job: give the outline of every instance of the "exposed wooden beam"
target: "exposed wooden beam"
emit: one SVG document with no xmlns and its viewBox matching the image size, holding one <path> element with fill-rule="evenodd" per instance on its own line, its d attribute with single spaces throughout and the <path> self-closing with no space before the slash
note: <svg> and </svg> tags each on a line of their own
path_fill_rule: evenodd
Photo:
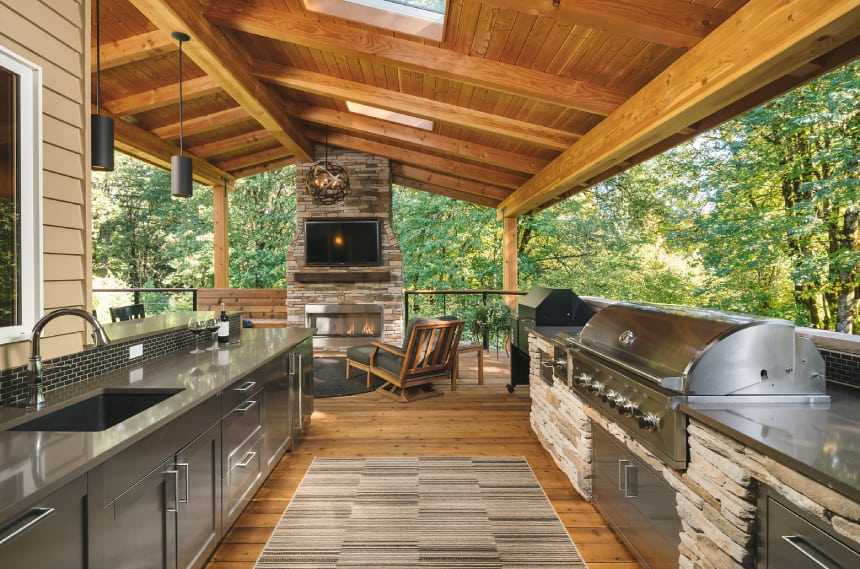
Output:
<svg viewBox="0 0 860 569">
<path fill-rule="evenodd" d="M 612 112 L 632 94 L 620 90 L 487 59 L 460 54 L 453 51 L 348 25 L 331 19 L 244 3 L 221 4 L 205 7 L 206 17 L 220 26 L 349 57 L 371 58 L 375 61 L 468 84 L 606 116 Z"/>
<path fill-rule="evenodd" d="M 240 170 L 246 169 L 250 167 L 288 158 L 294 158 L 287 150 L 281 147 L 274 148 L 242 156 L 228 160 L 220 161 L 217 164 L 222 168 L 229 171 Z"/>
<path fill-rule="evenodd" d="M 502 150 L 491 147 L 437 134 L 421 129 L 353 113 L 339 111 L 322 107 L 312 107 L 296 104 L 287 106 L 290 114 L 295 118 L 312 123 L 320 124 L 366 135 L 383 137 L 423 148 L 430 151 L 482 162 L 486 164 L 507 168 L 529 174 L 534 174 L 547 165 L 548 161 L 530 156 Z"/>
<path fill-rule="evenodd" d="M 98 50 L 95 46 L 91 50 L 91 71 L 96 72 L 97 60 L 100 51 L 101 60 L 100 65 L 102 71 L 179 50 L 176 41 L 171 39 L 168 33 L 158 30 L 148 32 L 112 42 L 102 44 Z"/>
<path fill-rule="evenodd" d="M 312 152 L 311 145 L 300 128 L 283 112 L 283 103 L 277 95 L 253 76 L 248 65 L 248 59 L 241 48 L 235 45 L 217 28 L 203 17 L 198 3 L 181 0 L 131 0 L 129 1 L 159 28 L 165 32 L 182 31 L 191 35 L 191 40 L 183 47 L 197 65 L 220 84 L 223 89 L 238 103 L 242 106 L 292 154 L 303 160 L 311 160 Z"/>
<path fill-rule="evenodd" d="M 645 2 L 638 0 L 562 0 L 557 7 L 550 2 L 525 2 L 521 0 L 482 0 L 483 4 L 554 19 L 563 24 L 581 25 L 672 47 L 692 47 L 729 17 L 730 13 L 722 9 L 696 5 L 684 0 L 649 0 Z"/>
<path fill-rule="evenodd" d="M 239 106 L 227 109 L 199 117 L 189 118 L 183 118 L 183 122 L 182 129 L 185 136 L 199 134 L 218 129 L 251 119 L 251 115 L 243 108 Z M 178 138 L 180 127 L 178 120 L 177 122 L 151 129 L 151 132 L 157 136 L 167 139 L 174 138 Z"/>
<path fill-rule="evenodd" d="M 391 174 L 404 178 L 420 181 L 474 195 L 490 197 L 499 202 L 512 193 L 511 190 L 462 178 L 448 174 L 444 174 L 402 163 L 391 163 Z"/>
<path fill-rule="evenodd" d="M 115 132 L 115 148 L 119 151 L 148 163 L 167 170 L 171 169 L 171 156 L 179 154 L 179 148 L 132 124 L 118 117 L 113 117 Z M 199 183 L 211 186 L 221 184 L 224 177 L 233 182 L 234 177 L 228 172 L 201 158 L 185 152 L 184 155 L 191 157 L 193 164 L 192 168 L 194 180 Z M 110 115 L 102 110 L 102 114 Z"/>
<path fill-rule="evenodd" d="M 510 291 L 519 290 L 518 281 L 518 217 L 507 217 L 503 219 L 503 234 L 502 238 L 503 260 L 503 290 Z M 505 303 L 515 311 L 517 307 L 517 297 L 514 295 L 505 296 Z"/>
<path fill-rule="evenodd" d="M 264 140 L 272 140 L 270 133 L 264 129 L 258 129 L 250 132 L 193 146 L 189 146 L 189 151 L 199 156 L 206 158 L 232 151 L 241 152 L 243 148 L 251 146 Z"/>
<path fill-rule="evenodd" d="M 488 207 L 496 208 L 500 201 L 498 200 L 484 196 L 480 196 L 455 190 L 449 188 L 418 180 L 414 180 L 396 175 L 392 175 L 392 181 L 397 184 L 405 187 L 423 191 L 440 195 L 454 199 Z"/>
<path fill-rule="evenodd" d="M 295 158 L 289 155 L 288 157 L 282 158 L 276 160 L 255 165 L 245 168 L 234 169 L 230 172 L 238 179 L 245 178 L 257 174 L 281 168 L 295 164 Z"/>
<path fill-rule="evenodd" d="M 322 74 L 268 62 L 257 61 L 255 65 L 255 72 L 260 77 L 285 87 L 341 100 L 347 100 L 396 112 L 471 129 L 537 145 L 555 150 L 565 150 L 581 136 L 562 131 L 467 108 L 345 80 Z"/>
<path fill-rule="evenodd" d="M 226 182 L 212 187 L 213 195 L 213 229 L 214 239 L 213 262 L 214 284 L 216 288 L 229 288 L 229 212 L 228 189 Z"/>
<path fill-rule="evenodd" d="M 520 187 L 528 178 L 514 173 L 456 161 L 449 158 L 431 156 L 417 151 L 413 151 L 337 132 L 329 132 L 328 141 L 330 145 L 361 151 L 389 158 L 391 160 L 410 164 L 428 169 L 469 179 L 484 182 L 505 188 L 514 189 Z M 326 142 L 326 132 L 310 130 L 308 136 L 318 142 Z"/>
<path fill-rule="evenodd" d="M 510 217 L 529 212 L 565 192 L 572 190 L 664 140 L 671 138 L 680 130 L 715 113 L 729 102 L 737 101 L 811 61 L 856 38 L 860 25 L 860 0 L 821 3 L 817 0 L 805 0 L 776 4 L 767 0 L 751 0 L 745 6 L 647 85 L 638 93 L 504 201 L 499 208 L 499 216 Z"/>
<path fill-rule="evenodd" d="M 179 83 L 177 77 L 177 83 L 149 90 L 124 97 L 103 102 L 102 106 L 115 115 L 132 115 L 179 103 Z M 182 80 L 182 94 L 185 101 L 198 97 L 203 97 L 221 91 L 220 85 L 213 79 L 205 75 L 194 79 Z"/>
</svg>

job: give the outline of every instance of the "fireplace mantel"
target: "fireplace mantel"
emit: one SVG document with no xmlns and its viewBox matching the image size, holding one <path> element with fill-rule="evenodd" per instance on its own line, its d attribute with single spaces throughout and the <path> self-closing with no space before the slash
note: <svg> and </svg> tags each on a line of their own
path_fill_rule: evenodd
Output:
<svg viewBox="0 0 860 569">
<path fill-rule="evenodd" d="M 305 283 L 319 283 L 342 282 L 358 283 L 381 282 L 389 282 L 391 278 L 391 273 L 387 270 L 381 271 L 359 270 L 350 270 L 348 271 L 296 271 L 294 275 L 296 282 Z"/>
</svg>

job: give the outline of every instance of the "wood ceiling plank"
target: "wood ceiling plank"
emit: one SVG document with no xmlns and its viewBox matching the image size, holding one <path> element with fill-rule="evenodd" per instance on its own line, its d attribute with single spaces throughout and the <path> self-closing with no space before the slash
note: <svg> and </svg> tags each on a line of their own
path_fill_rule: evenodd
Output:
<svg viewBox="0 0 860 569">
<path fill-rule="evenodd" d="M 193 146 L 189 146 L 189 151 L 201 157 L 206 158 L 233 151 L 237 152 L 241 152 L 243 148 L 250 146 L 265 140 L 272 140 L 270 133 L 264 129 L 260 129 L 254 131 L 245 133 L 227 138 L 209 141 L 205 143 Z"/>
<path fill-rule="evenodd" d="M 294 165 L 296 161 L 294 157 L 290 156 L 284 158 L 278 159 L 270 162 L 266 162 L 246 168 L 240 168 L 232 171 L 233 175 L 238 179 L 249 177 L 254 175 L 289 166 Z"/>
<path fill-rule="evenodd" d="M 499 217 L 513 217 L 531 211 L 561 194 L 578 188 L 638 154 L 667 140 L 686 127 L 716 113 L 727 105 L 761 89 L 785 75 L 855 39 L 860 28 L 860 0 L 848 0 L 823 4 L 817 0 L 802 0 L 776 5 L 767 0 L 751 0 L 722 25 L 652 81 L 613 114 L 605 119 L 500 205 Z"/>
<path fill-rule="evenodd" d="M 649 0 L 645 2 L 638 0 L 562 0 L 557 7 L 551 2 L 525 2 L 521 0 L 482 0 L 483 4 L 540 16 L 553 18 L 563 23 L 585 26 L 647 41 L 675 47 L 692 47 L 727 19 L 731 13 L 724 10 L 692 4 L 684 0 Z"/>
<path fill-rule="evenodd" d="M 171 157 L 180 153 L 179 148 L 136 126 L 114 115 L 115 145 L 117 150 L 148 163 L 167 170 L 171 170 Z M 226 171 L 199 157 L 185 151 L 184 156 L 189 156 L 192 160 L 193 179 L 199 183 L 211 186 L 220 184 L 223 177 L 231 181 L 235 178 Z M 111 116 L 103 111 L 103 115 Z"/>
<path fill-rule="evenodd" d="M 235 170 L 243 170 L 253 166 L 260 165 L 293 157 L 288 150 L 282 147 L 279 147 L 255 153 L 245 155 L 233 159 L 216 162 L 219 167 L 231 172 Z"/>
<path fill-rule="evenodd" d="M 477 144 L 460 139 L 444 136 L 428 131 L 366 116 L 319 107 L 309 107 L 293 105 L 288 107 L 292 116 L 298 119 L 367 135 L 383 137 L 393 140 L 425 148 L 430 151 L 463 158 L 510 169 L 529 174 L 534 174 L 547 165 L 548 161 L 521 154 L 500 150 L 494 147 Z"/>
<path fill-rule="evenodd" d="M 392 181 L 396 184 L 409 188 L 439 195 L 446 197 L 479 205 L 493 208 L 497 208 L 500 200 L 459 191 L 418 180 L 413 180 L 402 176 L 392 175 Z"/>
<path fill-rule="evenodd" d="M 272 63 L 258 61 L 255 65 L 255 73 L 260 77 L 285 87 L 377 107 L 439 122 L 444 122 L 517 140 L 522 140 L 554 150 L 566 150 L 580 135 L 513 120 L 499 116 L 384 89 L 369 86 L 299 69 Z"/>
<path fill-rule="evenodd" d="M 178 81 L 174 84 L 152 89 L 124 97 L 102 102 L 102 106 L 115 115 L 132 115 L 171 105 L 178 104 L 179 100 L 180 85 Z M 182 80 L 182 94 L 185 101 L 198 97 L 203 97 L 221 91 L 219 83 L 209 76 L 205 75 L 198 78 Z"/>
<path fill-rule="evenodd" d="M 372 58 L 385 63 L 487 88 L 569 107 L 596 114 L 608 115 L 631 95 L 617 88 L 608 88 L 578 80 L 475 57 L 463 56 L 452 51 L 341 24 L 332 24 L 306 16 L 302 18 L 287 17 L 279 11 L 251 5 L 221 5 L 209 6 L 205 11 L 206 17 L 218 25 L 283 41 L 307 46 L 324 51 Z"/>
<path fill-rule="evenodd" d="M 521 175 L 505 171 L 479 166 L 445 157 L 434 156 L 338 132 L 331 132 L 327 135 L 329 145 L 356 150 L 387 157 L 391 160 L 405 163 L 444 173 L 511 189 L 519 188 L 527 178 Z M 309 130 L 309 137 L 323 144 L 326 140 L 326 133 Z"/>
<path fill-rule="evenodd" d="M 182 130 L 184 135 L 189 136 L 203 133 L 214 130 L 240 122 L 246 121 L 250 118 L 250 114 L 241 106 L 236 107 L 198 117 L 190 118 L 183 118 Z M 177 122 L 151 129 L 152 134 L 164 139 L 179 138 L 180 123 Z"/>
<path fill-rule="evenodd" d="M 511 194 L 511 190 L 462 178 L 425 169 L 402 163 L 391 163 L 391 174 L 414 180 L 421 181 L 470 194 L 489 197 L 499 201 Z"/>
<path fill-rule="evenodd" d="M 91 51 L 91 69 L 95 73 L 99 51 L 101 59 L 100 65 L 102 71 L 154 57 L 179 50 L 177 43 L 171 39 L 169 35 L 160 30 L 152 31 L 110 42 L 104 43 L 98 48 L 94 46 Z"/>
<path fill-rule="evenodd" d="M 228 94 L 241 105 L 292 154 L 302 159 L 310 159 L 313 152 L 310 144 L 299 127 L 292 122 L 282 111 L 282 100 L 251 74 L 245 54 L 225 36 L 223 32 L 211 24 L 202 16 L 199 3 L 180 0 L 129 0 L 133 5 L 150 19 L 156 26 L 165 31 L 181 30 L 193 37 L 184 47 L 193 61 L 211 77 L 215 79 Z"/>
</svg>

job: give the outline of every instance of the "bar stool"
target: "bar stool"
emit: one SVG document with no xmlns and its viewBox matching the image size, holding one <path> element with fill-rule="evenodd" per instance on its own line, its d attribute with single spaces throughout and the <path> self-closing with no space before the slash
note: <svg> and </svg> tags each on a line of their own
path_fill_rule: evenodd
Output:
<svg viewBox="0 0 860 569">
<path fill-rule="evenodd" d="M 454 368 L 453 373 L 455 378 L 459 378 L 459 362 L 461 354 L 471 352 L 476 352 L 477 356 L 478 372 L 478 384 L 482 386 L 484 382 L 483 373 L 483 347 L 481 343 L 465 342 L 460 342 L 458 346 L 454 364 Z"/>
</svg>

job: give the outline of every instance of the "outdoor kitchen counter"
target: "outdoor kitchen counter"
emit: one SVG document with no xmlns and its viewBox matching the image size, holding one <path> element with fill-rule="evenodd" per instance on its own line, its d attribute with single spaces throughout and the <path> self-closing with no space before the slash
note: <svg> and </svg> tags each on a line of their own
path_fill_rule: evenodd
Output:
<svg viewBox="0 0 860 569">
<path fill-rule="evenodd" d="M 84 473 L 217 394 L 225 388 L 313 335 L 313 329 L 299 328 L 253 329 L 243 330 L 240 343 L 195 355 L 189 353 L 190 348 L 103 375 L 73 387 L 50 392 L 47 407 L 38 412 L 15 407 L 0 407 L 0 522 L 19 509 L 23 502 L 30 502 Z M 163 389 L 183 389 L 179 393 L 107 430 L 99 432 L 16 432 L 5 430 L 37 416 L 51 412 L 54 408 L 86 398 L 104 388 Z"/>
<path fill-rule="evenodd" d="M 820 404 L 736 403 L 713 404 L 695 403 L 682 404 L 680 409 L 690 417 L 745 444 L 754 450 L 823 484 L 856 502 L 860 502 L 860 393 L 856 389 L 829 384 L 826 391 L 831 397 L 830 405 Z"/>
</svg>

